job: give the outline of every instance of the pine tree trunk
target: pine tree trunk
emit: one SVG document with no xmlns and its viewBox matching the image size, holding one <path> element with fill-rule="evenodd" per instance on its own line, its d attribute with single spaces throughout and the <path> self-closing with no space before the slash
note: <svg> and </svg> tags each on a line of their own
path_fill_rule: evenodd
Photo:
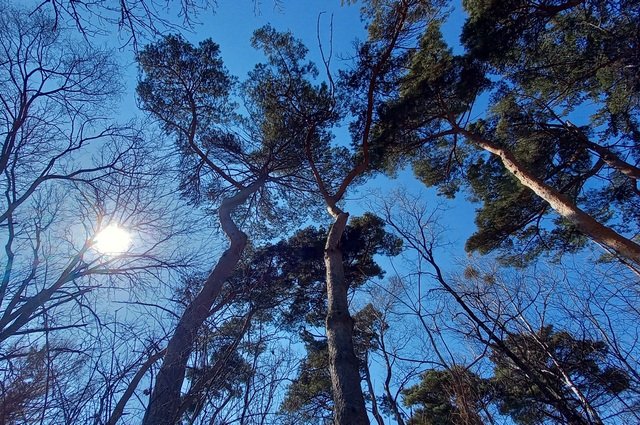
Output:
<svg viewBox="0 0 640 425">
<path fill-rule="evenodd" d="M 567 197 L 535 176 L 519 163 L 512 153 L 469 131 L 463 130 L 461 132 L 483 149 L 499 157 L 506 169 L 518 179 L 521 184 L 530 189 L 538 196 L 544 200 L 560 215 L 572 223 L 584 234 L 597 243 L 613 251 L 623 259 L 628 260 L 637 267 L 640 263 L 640 245 L 619 234 L 609 227 L 602 224 L 581 209 Z"/>
<path fill-rule="evenodd" d="M 230 277 L 239 261 L 247 243 L 247 236 L 236 226 L 231 217 L 232 212 L 262 186 L 263 181 L 258 181 L 239 191 L 235 196 L 223 200 L 218 211 L 221 226 L 230 241 L 230 245 L 224 252 L 207 278 L 201 291 L 185 310 L 177 325 L 173 335 L 168 343 L 161 367 L 156 378 L 155 383 L 143 421 L 143 425 L 174 425 L 178 420 L 181 397 L 181 390 L 184 379 L 187 362 L 192 351 L 198 331 L 208 316 L 213 303 L 221 291 L 223 283 Z"/>
<path fill-rule="evenodd" d="M 354 351 L 353 340 L 353 320 L 349 313 L 347 291 L 347 284 L 345 280 L 343 258 L 339 244 L 345 229 L 348 218 L 348 213 L 341 212 L 336 216 L 327 238 L 324 257 L 325 262 L 328 302 L 328 310 L 326 320 L 326 328 L 328 341 L 329 365 L 332 384 L 334 407 L 334 424 L 339 425 L 368 425 L 369 421 L 361 387 L 361 380 L 359 370 L 359 363 Z"/>
</svg>

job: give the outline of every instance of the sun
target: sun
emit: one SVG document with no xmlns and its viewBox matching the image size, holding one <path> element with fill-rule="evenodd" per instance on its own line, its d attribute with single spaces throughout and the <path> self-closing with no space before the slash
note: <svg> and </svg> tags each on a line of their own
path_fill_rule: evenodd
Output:
<svg viewBox="0 0 640 425">
<path fill-rule="evenodd" d="M 120 254 L 128 250 L 131 244 L 131 236 L 127 231 L 121 228 L 117 224 L 113 224 L 106 227 L 97 234 L 94 239 L 95 249 L 102 254 Z"/>
</svg>

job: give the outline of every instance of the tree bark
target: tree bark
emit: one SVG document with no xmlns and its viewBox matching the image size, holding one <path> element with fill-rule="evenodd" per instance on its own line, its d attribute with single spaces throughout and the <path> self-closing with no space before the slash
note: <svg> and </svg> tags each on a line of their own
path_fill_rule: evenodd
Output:
<svg viewBox="0 0 640 425">
<path fill-rule="evenodd" d="M 324 258 L 326 273 L 328 308 L 326 323 L 329 357 L 329 366 L 332 383 L 334 406 L 334 424 L 339 425 L 368 425 L 369 421 L 361 386 L 361 379 L 359 371 L 359 362 L 355 354 L 353 343 L 353 321 L 348 308 L 347 285 L 345 280 L 343 258 L 340 246 L 340 241 L 345 229 L 349 215 L 341 211 L 334 215 L 335 220 L 329 231 L 325 247 Z"/>
<path fill-rule="evenodd" d="M 348 219 L 348 214 L 340 210 L 336 205 L 343 197 L 356 178 L 362 176 L 369 168 L 370 133 L 374 123 L 374 112 L 376 108 L 378 85 L 389 70 L 388 66 L 398 45 L 398 41 L 405 33 L 407 22 L 415 18 L 410 11 L 420 9 L 418 3 L 402 1 L 394 4 L 392 9 L 384 11 L 387 23 L 394 22 L 386 40 L 386 47 L 380 50 L 376 62 L 367 61 L 368 70 L 366 98 L 366 106 L 363 112 L 363 120 L 360 149 L 361 157 L 357 164 L 350 170 L 337 187 L 334 195 L 330 195 L 325 183 L 316 166 L 312 154 L 311 143 L 314 133 L 308 133 L 305 142 L 306 155 L 319 189 L 334 220 L 327 238 L 324 255 L 327 287 L 328 307 L 326 326 L 334 405 L 334 425 L 353 425 L 370 424 L 362 391 L 358 360 L 355 354 L 353 344 L 353 320 L 349 314 L 347 292 L 347 285 L 345 281 L 343 259 L 339 244 Z"/>
<path fill-rule="evenodd" d="M 546 344 L 537 334 L 525 319 L 527 325 L 527 329 L 536 342 L 552 362 L 557 369 L 564 384 L 574 395 L 583 409 L 586 416 L 587 421 L 592 424 L 598 425 L 602 425 L 603 422 L 598 412 L 594 408 L 591 403 L 558 361 L 553 353 Z"/>
<path fill-rule="evenodd" d="M 236 226 L 230 214 L 244 202 L 264 184 L 261 179 L 251 185 L 241 190 L 234 196 L 223 200 L 218 211 L 219 218 L 222 229 L 230 241 L 230 245 L 224 252 L 207 278 L 201 291 L 187 307 L 177 325 L 173 335 L 168 343 L 162 365 L 156 378 L 155 383 L 143 421 L 143 425 L 172 425 L 177 422 L 181 396 L 180 392 L 184 379 L 187 362 L 192 351 L 197 332 L 208 316 L 213 303 L 221 291 L 223 283 L 230 277 L 241 257 L 247 243 L 247 236 Z"/>
<path fill-rule="evenodd" d="M 599 155 L 606 164 L 628 177 L 634 180 L 640 180 L 640 168 L 634 166 L 623 160 L 610 149 L 606 147 L 598 145 L 599 144 L 590 141 L 583 136 L 584 143 L 587 145 L 588 149 Z"/>
<path fill-rule="evenodd" d="M 544 200 L 560 215 L 572 223 L 584 234 L 599 244 L 610 249 L 622 258 L 630 261 L 636 266 L 640 266 L 640 245 L 619 234 L 609 227 L 602 224 L 581 209 L 567 197 L 535 176 L 519 163 L 512 153 L 502 148 L 472 132 L 460 128 L 461 132 L 480 147 L 488 152 L 499 157 L 505 167 L 521 184 L 530 189 L 538 196 Z"/>
</svg>

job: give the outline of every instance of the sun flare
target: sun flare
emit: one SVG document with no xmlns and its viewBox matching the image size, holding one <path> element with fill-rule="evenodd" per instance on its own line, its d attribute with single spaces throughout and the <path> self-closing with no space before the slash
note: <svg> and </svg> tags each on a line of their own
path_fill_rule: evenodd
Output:
<svg viewBox="0 0 640 425">
<path fill-rule="evenodd" d="M 115 225 L 110 225 L 100 231 L 94 238 L 95 248 L 97 251 L 103 254 L 120 254 L 128 250 L 131 245 L 131 236 L 127 231 L 114 224 Z"/>
</svg>

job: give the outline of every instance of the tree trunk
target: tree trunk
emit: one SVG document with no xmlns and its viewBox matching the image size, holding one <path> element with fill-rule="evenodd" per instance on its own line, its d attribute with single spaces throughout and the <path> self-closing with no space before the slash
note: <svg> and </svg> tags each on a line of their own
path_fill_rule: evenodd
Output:
<svg viewBox="0 0 640 425">
<path fill-rule="evenodd" d="M 349 214 L 340 211 L 335 217 L 334 223 L 331 227 L 326 241 L 324 257 L 325 264 L 328 302 L 328 308 L 326 323 L 329 357 L 329 366 L 332 384 L 334 407 L 334 417 L 336 425 L 368 425 L 369 421 L 360 383 L 359 363 L 354 351 L 353 340 L 353 320 L 349 314 L 347 292 L 347 284 L 345 280 L 343 259 L 340 247 L 340 241 L 345 229 Z"/>
<path fill-rule="evenodd" d="M 392 395 L 391 386 L 391 380 L 393 376 L 392 363 L 388 352 L 387 351 L 385 339 L 385 332 L 384 330 L 380 332 L 379 341 L 380 348 L 384 359 L 386 370 L 386 374 L 384 384 L 384 390 L 387 398 L 388 408 L 393 414 L 396 421 L 397 425 L 405 425 L 403 418 L 397 403 L 397 396 Z"/>
<path fill-rule="evenodd" d="M 369 396 L 372 406 L 372 414 L 379 425 L 384 425 L 384 420 L 381 415 L 379 410 L 374 388 L 373 383 L 371 379 L 371 372 L 369 367 L 368 354 L 369 353 L 365 353 L 365 360 L 364 368 L 365 380 L 368 388 Z"/>
<path fill-rule="evenodd" d="M 152 365 L 160 359 L 165 353 L 164 349 L 150 356 L 140 367 L 128 385 L 125 391 L 117 403 L 113 411 L 110 415 L 106 425 L 116 425 L 122 416 L 125 406 L 135 391 L 139 383 Z"/>
<path fill-rule="evenodd" d="M 530 189 L 538 196 L 544 200 L 560 215 L 572 223 L 584 234 L 599 244 L 610 249 L 622 258 L 630 261 L 636 266 L 640 265 L 640 245 L 619 234 L 609 227 L 602 224 L 581 209 L 567 197 L 535 176 L 519 163 L 512 153 L 473 133 L 461 128 L 463 134 L 485 150 L 499 157 L 506 169 L 516 177 L 522 185 Z"/>
<path fill-rule="evenodd" d="M 621 159 L 609 148 L 601 146 L 596 143 L 592 142 L 585 138 L 585 143 L 589 149 L 597 153 L 606 164 L 628 177 L 634 180 L 640 180 L 640 168 L 632 165 Z"/>
<path fill-rule="evenodd" d="M 564 384 L 574 395 L 583 409 L 587 420 L 591 424 L 602 425 L 603 421 L 598 413 L 594 408 L 589 400 L 575 383 L 571 377 L 557 360 L 556 357 L 541 338 L 538 337 L 536 333 L 526 321 L 528 330 L 536 342 L 542 349 L 557 369 Z"/>
<path fill-rule="evenodd" d="M 239 191 L 235 196 L 223 200 L 218 211 L 221 228 L 230 240 L 230 245 L 224 252 L 207 278 L 201 291 L 187 307 L 177 325 L 173 335 L 168 343 L 162 365 L 156 378 L 155 383 L 143 421 L 143 425 L 173 425 L 177 422 L 180 405 L 181 391 L 187 363 L 192 350 L 199 329 L 209 315 L 210 310 L 214 301 L 221 291 L 223 283 L 230 277 L 241 257 L 247 242 L 247 236 L 236 226 L 231 217 L 232 212 L 262 186 L 264 181 L 260 180 Z"/>
</svg>

